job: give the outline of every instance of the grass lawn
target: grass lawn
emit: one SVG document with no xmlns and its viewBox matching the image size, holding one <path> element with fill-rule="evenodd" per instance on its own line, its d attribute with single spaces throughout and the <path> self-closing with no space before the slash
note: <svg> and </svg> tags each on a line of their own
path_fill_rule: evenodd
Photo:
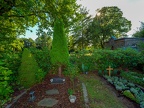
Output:
<svg viewBox="0 0 144 108">
<path fill-rule="evenodd" d="M 107 87 L 106 89 L 106 85 L 104 85 L 101 81 L 99 77 L 93 74 L 89 74 L 91 75 L 81 75 L 80 74 L 79 79 L 82 83 L 83 81 L 86 86 L 89 98 L 89 107 L 92 108 L 128 108 L 124 105 L 123 104 L 119 99 L 118 101 L 118 99 Z"/>
</svg>

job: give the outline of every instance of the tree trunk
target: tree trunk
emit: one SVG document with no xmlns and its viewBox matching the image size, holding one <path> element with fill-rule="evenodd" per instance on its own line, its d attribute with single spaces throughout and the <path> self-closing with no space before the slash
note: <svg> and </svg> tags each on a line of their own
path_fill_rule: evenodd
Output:
<svg viewBox="0 0 144 108">
<path fill-rule="evenodd" d="M 59 66 L 58 71 L 58 76 L 61 77 L 62 71 L 62 66 Z"/>
</svg>

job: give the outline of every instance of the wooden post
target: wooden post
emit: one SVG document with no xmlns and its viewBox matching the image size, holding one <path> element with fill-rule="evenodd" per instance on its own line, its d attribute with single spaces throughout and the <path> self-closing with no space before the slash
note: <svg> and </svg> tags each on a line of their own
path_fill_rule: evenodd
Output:
<svg viewBox="0 0 144 108">
<path fill-rule="evenodd" d="M 111 70 L 113 70 L 113 67 L 112 69 L 110 65 L 106 70 L 108 70 L 109 77 L 110 75 L 111 77 Z"/>
</svg>

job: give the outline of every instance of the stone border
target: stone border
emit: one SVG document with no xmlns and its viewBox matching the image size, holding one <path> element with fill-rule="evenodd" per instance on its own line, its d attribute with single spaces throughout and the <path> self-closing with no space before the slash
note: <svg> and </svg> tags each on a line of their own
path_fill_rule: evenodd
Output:
<svg viewBox="0 0 144 108">
<path fill-rule="evenodd" d="M 82 87 L 84 99 L 85 105 L 86 108 L 89 108 L 89 104 L 88 106 L 89 101 L 87 91 L 86 87 L 84 83 L 82 83 Z"/>
<path fill-rule="evenodd" d="M 15 98 L 13 99 L 12 103 L 8 104 L 5 108 L 10 108 L 16 101 L 17 103 L 17 100 L 21 97 L 26 93 L 27 93 L 27 90 L 26 90 L 23 92 Z"/>
</svg>

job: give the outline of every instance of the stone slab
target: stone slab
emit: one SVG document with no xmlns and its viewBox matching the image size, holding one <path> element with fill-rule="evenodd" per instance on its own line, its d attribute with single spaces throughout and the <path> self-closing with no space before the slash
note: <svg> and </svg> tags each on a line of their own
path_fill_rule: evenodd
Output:
<svg viewBox="0 0 144 108">
<path fill-rule="evenodd" d="M 89 103 L 87 91 L 86 87 L 84 83 L 82 83 L 82 87 L 84 99 L 85 105 L 86 108 L 89 108 L 88 102 Z"/>
<path fill-rule="evenodd" d="M 58 100 L 51 98 L 44 98 L 44 99 L 38 102 L 38 106 L 48 107 L 52 107 L 58 103 Z"/>
<path fill-rule="evenodd" d="M 59 94 L 59 91 L 56 89 L 50 89 L 52 90 L 47 90 L 46 93 L 48 95 L 55 95 Z"/>
</svg>

